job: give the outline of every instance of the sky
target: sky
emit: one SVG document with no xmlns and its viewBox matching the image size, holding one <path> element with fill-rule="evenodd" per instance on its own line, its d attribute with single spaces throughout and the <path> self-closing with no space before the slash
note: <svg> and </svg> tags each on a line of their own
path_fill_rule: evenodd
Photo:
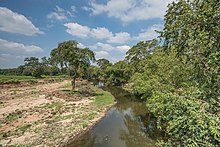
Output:
<svg viewBox="0 0 220 147">
<path fill-rule="evenodd" d="M 167 8 L 167 4 L 173 1 L 169 0 L 0 0 L 0 68 L 14 68 L 20 65 L 24 64 L 24 58 L 33 56 L 36 57 L 49 57 L 51 50 L 57 47 L 58 43 L 69 40 L 76 40 L 81 48 L 87 47 L 94 51 L 97 59 L 105 58 L 114 63 L 125 58 L 126 53 L 129 49 L 140 41 L 144 41 L 152 39 L 159 35 L 154 30 L 162 30 L 164 22 L 163 19 Z"/>
</svg>

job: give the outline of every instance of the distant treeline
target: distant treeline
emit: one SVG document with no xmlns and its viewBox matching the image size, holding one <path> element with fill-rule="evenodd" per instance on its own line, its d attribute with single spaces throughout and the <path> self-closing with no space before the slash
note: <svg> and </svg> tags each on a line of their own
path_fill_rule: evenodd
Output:
<svg viewBox="0 0 220 147">
<path fill-rule="evenodd" d="M 13 75 L 22 76 L 22 75 L 26 76 L 41 77 L 41 75 L 48 75 L 53 76 L 61 74 L 61 69 L 60 71 L 59 67 L 55 66 L 50 62 L 50 58 L 44 57 L 41 58 L 41 59 L 34 57 L 28 57 L 24 59 L 24 65 L 20 65 L 20 66 L 16 68 L 4 69 L 0 69 L 0 74 L 5 75 Z"/>
</svg>

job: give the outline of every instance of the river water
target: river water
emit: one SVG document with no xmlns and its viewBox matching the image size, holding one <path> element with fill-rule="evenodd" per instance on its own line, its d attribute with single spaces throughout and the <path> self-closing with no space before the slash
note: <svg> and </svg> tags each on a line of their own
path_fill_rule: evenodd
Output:
<svg viewBox="0 0 220 147">
<path fill-rule="evenodd" d="M 88 132 L 82 136 L 78 139 L 71 142 L 68 146 L 79 147 L 154 147 L 157 139 L 161 136 L 161 132 L 155 128 L 156 120 L 147 109 L 145 103 L 136 101 L 133 98 L 129 93 L 119 88 L 108 88 L 108 92 L 109 91 L 116 97 L 117 103 L 109 110 L 104 118 L 99 122 Z"/>
</svg>

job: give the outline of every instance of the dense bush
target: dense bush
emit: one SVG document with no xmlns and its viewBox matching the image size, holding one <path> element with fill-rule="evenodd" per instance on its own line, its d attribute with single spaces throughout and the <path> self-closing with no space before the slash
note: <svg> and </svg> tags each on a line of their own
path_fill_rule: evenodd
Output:
<svg viewBox="0 0 220 147">
<path fill-rule="evenodd" d="M 169 5 L 167 13 L 165 16 L 165 24 L 164 29 L 161 34 L 161 37 L 164 42 L 162 49 L 155 52 L 142 61 L 145 65 L 142 72 L 137 73 L 132 77 L 131 82 L 134 91 L 142 99 L 146 100 L 148 109 L 156 115 L 158 119 L 158 127 L 166 131 L 167 137 L 166 139 L 159 142 L 160 145 L 164 146 L 219 146 L 220 142 L 220 68 L 220 40 L 219 36 L 220 30 L 220 6 L 220 1 L 214 0 L 195 0 L 191 1 L 179 0 Z"/>
</svg>

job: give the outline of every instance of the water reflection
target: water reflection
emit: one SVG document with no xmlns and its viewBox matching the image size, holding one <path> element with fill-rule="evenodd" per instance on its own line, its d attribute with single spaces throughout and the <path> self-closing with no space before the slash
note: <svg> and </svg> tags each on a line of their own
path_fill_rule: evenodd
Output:
<svg viewBox="0 0 220 147">
<path fill-rule="evenodd" d="M 155 146 L 155 141 L 161 133 L 156 129 L 155 124 L 155 119 L 149 112 L 146 108 L 145 104 L 142 102 L 138 102 L 133 100 L 131 95 L 125 91 L 116 88 L 111 88 L 110 91 L 116 98 L 118 103 L 113 107 L 109 110 L 105 118 L 92 128 L 89 132 L 82 136 L 77 140 L 72 142 L 67 146 L 86 147 L 136 147 L 143 146 L 147 147 L 147 146 L 151 147 Z"/>
</svg>

